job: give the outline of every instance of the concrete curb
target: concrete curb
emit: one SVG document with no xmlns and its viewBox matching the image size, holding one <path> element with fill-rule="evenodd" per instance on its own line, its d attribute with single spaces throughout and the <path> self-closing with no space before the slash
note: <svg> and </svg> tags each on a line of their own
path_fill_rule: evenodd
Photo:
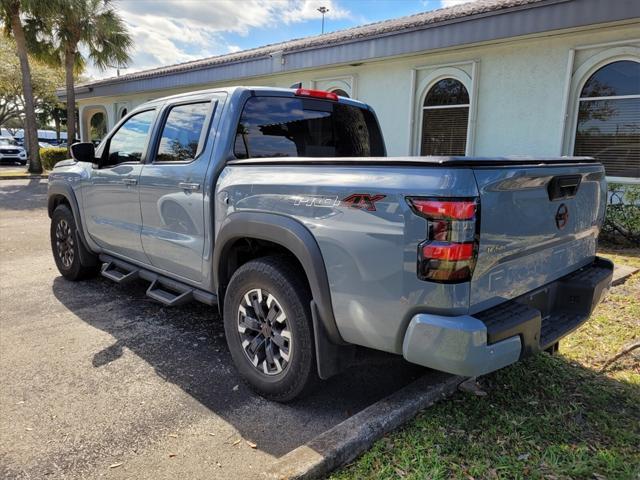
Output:
<svg viewBox="0 0 640 480">
<path fill-rule="evenodd" d="M 277 460 L 262 473 L 259 478 L 275 480 L 313 479 L 323 477 L 336 468 L 352 460 L 369 448 L 373 443 L 387 433 L 395 429 L 412 418 L 421 410 L 454 393 L 459 385 L 466 378 L 433 372 L 426 375 L 385 398 L 377 402 L 313 439 L 308 443 L 293 450 Z M 434 383 L 434 376 L 438 377 Z"/>
<path fill-rule="evenodd" d="M 619 285 L 623 283 L 632 275 L 640 270 L 640 268 L 630 266 L 626 265 L 615 265 L 614 269 L 613 276 L 611 283 L 611 286 L 615 286 Z"/>
</svg>

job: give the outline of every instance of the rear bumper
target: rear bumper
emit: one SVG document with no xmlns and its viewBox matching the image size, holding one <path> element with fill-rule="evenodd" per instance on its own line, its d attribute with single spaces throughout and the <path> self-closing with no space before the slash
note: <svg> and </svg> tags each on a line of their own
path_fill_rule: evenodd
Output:
<svg viewBox="0 0 640 480">
<path fill-rule="evenodd" d="M 526 294 L 477 314 L 452 317 L 428 314 L 417 314 L 410 321 L 403 343 L 403 355 L 407 361 L 450 373 L 467 376 L 482 375 L 513 363 L 525 356 L 548 348 L 585 322 L 609 287 L 613 272 L 613 264 L 608 260 L 597 257 L 594 262 L 566 276 Z"/>
</svg>

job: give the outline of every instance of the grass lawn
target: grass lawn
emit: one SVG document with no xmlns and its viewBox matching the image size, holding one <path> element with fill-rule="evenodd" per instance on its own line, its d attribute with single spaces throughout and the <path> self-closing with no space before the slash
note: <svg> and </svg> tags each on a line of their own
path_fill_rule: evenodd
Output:
<svg viewBox="0 0 640 480">
<path fill-rule="evenodd" d="M 613 288 L 587 324 L 561 342 L 559 357 L 541 354 L 479 379 L 486 396 L 460 392 L 420 414 L 408 425 L 378 441 L 368 452 L 344 469 L 333 474 L 333 479 L 476 479 L 640 479 L 640 350 L 636 350 L 617 361 L 604 372 L 599 371 L 608 358 L 640 338 L 640 274 L 636 274 L 621 285 Z M 640 249 L 603 250 L 599 253 L 618 263 L 640 266 Z"/>
</svg>

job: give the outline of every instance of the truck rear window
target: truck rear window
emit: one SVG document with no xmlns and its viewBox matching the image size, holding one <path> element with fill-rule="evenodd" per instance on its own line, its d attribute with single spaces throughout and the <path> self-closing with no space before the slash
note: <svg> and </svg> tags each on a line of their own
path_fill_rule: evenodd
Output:
<svg viewBox="0 0 640 480">
<path fill-rule="evenodd" d="M 233 154 L 238 158 L 291 157 L 350 157 L 385 156 L 384 146 L 378 124 L 373 114 L 368 110 L 341 103 L 314 99 L 281 97 L 252 97 L 245 104 L 238 127 Z"/>
</svg>

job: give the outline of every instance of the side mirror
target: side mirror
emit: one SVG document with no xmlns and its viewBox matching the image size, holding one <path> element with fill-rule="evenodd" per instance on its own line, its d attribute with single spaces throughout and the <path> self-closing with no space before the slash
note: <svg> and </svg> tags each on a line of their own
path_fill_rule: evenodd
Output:
<svg viewBox="0 0 640 480">
<path fill-rule="evenodd" d="M 71 145 L 70 149 L 71 151 L 71 155 L 76 161 L 81 162 L 85 162 L 96 163 L 95 152 L 95 148 L 92 142 L 79 142 Z"/>
</svg>

